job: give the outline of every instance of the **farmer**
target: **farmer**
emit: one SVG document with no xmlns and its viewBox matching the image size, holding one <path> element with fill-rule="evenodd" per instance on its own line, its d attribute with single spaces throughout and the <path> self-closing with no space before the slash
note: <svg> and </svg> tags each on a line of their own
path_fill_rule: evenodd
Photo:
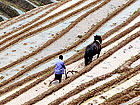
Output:
<svg viewBox="0 0 140 105">
<path fill-rule="evenodd" d="M 62 74 L 64 74 L 64 70 L 66 69 L 63 59 L 63 56 L 61 55 L 60 54 L 59 59 L 56 63 L 55 70 L 55 78 L 51 81 L 49 85 L 51 85 L 52 82 L 56 80 L 59 80 L 59 84 L 60 82 L 61 84 Z"/>
</svg>

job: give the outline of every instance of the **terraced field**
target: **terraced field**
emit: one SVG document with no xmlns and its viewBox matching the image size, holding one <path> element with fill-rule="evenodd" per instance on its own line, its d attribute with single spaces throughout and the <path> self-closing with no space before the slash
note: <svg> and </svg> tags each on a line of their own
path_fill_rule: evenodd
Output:
<svg viewBox="0 0 140 105">
<path fill-rule="evenodd" d="M 0 105 L 29 105 L 33 104 L 38 105 L 85 105 L 92 105 L 96 104 L 105 105 L 126 105 L 131 104 L 136 105 L 140 104 L 140 20 L 140 0 L 65 0 L 36 8 L 24 14 L 0 23 Z M 97 60 L 95 56 L 91 64 L 85 67 L 83 57 L 85 48 L 87 45 L 93 42 L 94 35 L 101 35 L 103 40 L 101 54 Z M 49 86 L 49 82 L 54 78 L 54 71 L 55 63 L 61 53 L 64 57 L 64 59 L 66 66 L 66 72 L 73 70 L 78 71 L 78 73 L 68 74 L 69 78 L 65 78 L 64 74 L 62 82 L 59 85 L 58 81 L 53 82 L 52 86 Z"/>
<path fill-rule="evenodd" d="M 56 0 L 0 0 L 0 22 L 3 21 L 7 20 L 22 14 L 26 13 L 26 12 L 35 9 L 33 8 L 38 8 L 39 10 L 40 6 L 43 6 L 48 4 L 49 5 L 53 3 L 55 3 L 58 1 Z"/>
</svg>

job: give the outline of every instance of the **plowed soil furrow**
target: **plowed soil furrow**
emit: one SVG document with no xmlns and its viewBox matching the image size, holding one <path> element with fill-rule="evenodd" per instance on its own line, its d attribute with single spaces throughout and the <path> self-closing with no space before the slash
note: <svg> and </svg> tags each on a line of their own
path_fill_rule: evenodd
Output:
<svg viewBox="0 0 140 105">
<path fill-rule="evenodd" d="M 50 16 L 36 23 L 35 22 L 47 15 L 53 11 L 57 9 L 67 3 L 71 1 L 72 0 L 67 0 L 63 2 L 62 2 L 58 5 L 57 6 L 52 8 L 47 12 L 43 14 L 37 18 L 35 19 L 30 22 L 29 22 L 26 24 L 10 32 L 9 32 L 2 36 L 1 37 L 0 39 L 5 38 L 5 37 L 10 35 L 14 33 L 16 33 L 16 34 L 13 35 L 7 38 L 0 43 L 0 44 L 4 44 L 6 42 L 19 36 L 21 36 L 21 34 L 26 33 L 27 34 L 29 30 L 30 30 L 36 27 L 40 24 L 44 23 L 44 22 L 54 18 L 54 17 L 58 16 L 63 13 L 69 10 L 70 9 L 71 9 L 76 6 L 81 4 L 82 3 L 84 2 L 82 1 L 80 1 L 76 3 L 65 9 L 64 10 Z M 18 31 L 21 31 L 17 33 L 16 32 Z"/>
<path fill-rule="evenodd" d="M 46 7 L 47 5 L 42 7 L 42 11 L 43 10 L 47 8 L 51 8 L 49 7 L 53 8 L 52 7 L 54 8 L 50 10 L 52 11 L 56 9 L 61 6 L 61 5 L 66 3 L 70 1 L 73 1 L 71 0 L 64 0 L 66 1 L 59 2 L 55 4 L 56 3 L 48 5 L 48 7 Z M 38 17 L 38 20 L 42 17 L 44 16 L 42 15 Z M 26 21 L 23 25 L 26 23 L 27 23 Z M 37 10 L 36 13 L 34 14 L 37 14 Z M 44 15 L 45 17 L 46 12 Z M 26 13 L 25 16 L 26 18 Z M 29 12 L 30 12 L 30 11 L 29 10 Z M 28 17 L 28 14 L 27 15 Z M 39 17 L 40 17 L 40 18 L 39 19 Z"/>
<path fill-rule="evenodd" d="M 54 38 L 55 39 L 50 40 L 47 42 L 42 46 L 32 53 L 28 55 L 25 57 L 25 56 L 19 60 L 17 61 L 16 62 L 19 62 L 24 60 L 25 59 L 29 58 L 29 57 L 34 55 L 43 50 L 43 48 L 44 48 L 52 43 L 57 39 L 58 39 L 58 37 L 60 37 L 64 34 L 68 31 L 76 24 L 81 20 L 89 14 L 85 14 L 82 18 L 77 19 L 75 23 L 71 24 L 68 29 L 64 31 L 61 33 L 60 32 L 60 36 L 58 35 L 59 36 Z M 9 69 L 9 66 L 5 67 L 7 68 L 8 67 Z M 77 22 L 78 19 L 79 21 Z M 4 67 L 3 70 L 5 69 Z M 97 9 L 97 8 L 96 7 L 96 9 Z M 95 10 L 95 9 L 94 8 L 94 10 Z M 15 64 L 15 61 L 14 63 Z M 11 65 L 11 64 L 10 63 L 10 65 Z M 13 65 L 13 64 L 12 63 L 12 65 Z"/>
<path fill-rule="evenodd" d="M 133 68 L 140 64 L 140 59 L 138 59 L 138 60 L 134 62 L 131 66 L 131 68 Z"/>
<path fill-rule="evenodd" d="M 39 97 L 34 98 L 28 102 L 26 103 L 28 104 L 32 104 L 37 102 L 45 97 L 49 95 L 53 92 L 56 91 L 61 88 L 68 84 L 78 77 L 85 73 L 86 72 L 90 71 L 92 67 L 93 68 L 95 65 L 99 64 L 99 62 L 101 62 L 105 59 L 111 55 L 119 49 L 128 43 L 134 38 L 134 39 L 139 36 L 139 33 L 137 33 L 128 38 L 124 41 L 120 43 L 119 44 L 108 51 L 106 51 L 108 52 L 96 60 L 95 61 L 97 62 L 93 62 L 88 66 L 84 68 L 84 69 L 79 72 L 77 73 L 79 74 L 76 74 L 72 77 L 66 80 L 61 84 L 57 85 L 57 86 L 52 88 L 38 96 Z"/>
<path fill-rule="evenodd" d="M 140 103 L 140 98 L 138 101 L 132 104 L 133 105 L 139 105 Z"/>
<path fill-rule="evenodd" d="M 8 47 L 9 46 L 12 46 L 10 45 L 18 42 L 18 41 L 24 39 L 24 38 L 29 36 L 29 34 L 27 34 L 26 35 L 19 38 L 10 43 L 4 47 L 4 45 L 1 50 L 4 48 L 5 50 L 6 46 Z M 30 34 L 33 33 L 31 34 L 35 33 L 34 34 L 37 32 L 31 32 Z M 54 39 L 50 40 L 52 41 L 53 40 L 54 42 Z M 36 29 L 35 31 L 37 31 Z M 50 42 L 49 44 L 51 44 Z M 64 17 L 63 16 L 63 18 L 64 18 Z M 53 23 L 52 22 L 52 24 L 53 24 Z M 50 25 L 49 24 L 49 26 L 50 26 Z M 45 25 L 45 27 L 46 27 L 46 26 Z M 56 38 L 55 37 L 55 39 L 56 39 Z M 58 39 L 58 38 L 57 37 L 57 39 Z"/>
<path fill-rule="evenodd" d="M 78 87 L 71 91 L 61 97 L 50 103 L 50 105 L 57 105 L 69 98 L 72 97 L 72 96 L 77 94 L 87 88 L 93 85 L 98 82 L 106 79 L 107 78 L 111 77 L 112 75 L 118 73 L 116 74 L 121 73 L 122 73 L 126 71 L 126 69 L 129 70 L 123 66 L 127 64 L 128 66 L 128 62 L 130 66 L 130 61 L 132 65 L 133 62 L 136 62 L 134 61 L 140 58 L 140 54 L 136 55 L 135 57 L 133 57 L 127 61 L 125 62 L 127 63 L 125 63 L 115 70 L 110 73 L 108 73 L 104 75 L 97 77 L 92 80 L 91 80 L 88 82 L 82 84 L 78 86 Z"/>
<path fill-rule="evenodd" d="M 140 22 L 137 23 L 133 26 L 129 28 L 117 35 L 112 38 L 110 38 L 112 39 L 104 43 L 105 44 L 101 46 L 104 47 L 105 47 L 110 44 L 111 43 L 110 41 L 118 40 L 118 39 L 123 37 L 127 34 L 128 34 L 140 26 Z M 113 42 L 112 41 L 112 43 L 113 43 Z M 108 43 L 109 43 L 109 44 L 108 44 Z"/>
<path fill-rule="evenodd" d="M 1 93 L 5 93 L 6 91 L 10 91 L 10 89 L 11 89 L 17 86 L 18 85 L 11 85 L 11 86 L 5 89 L 3 90 L 5 91 L 1 91 Z M 115 41 L 114 38 L 113 40 Z M 9 81 L 11 81 L 10 79 Z M 111 43 L 110 42 L 110 44 L 111 44 Z M 104 45 L 104 44 L 103 43 L 103 45 Z M 3 81 L 3 83 L 4 83 L 4 82 Z"/>
<path fill-rule="evenodd" d="M 90 98 L 96 96 L 97 92 L 101 93 L 99 92 L 102 91 L 106 88 L 108 88 L 114 85 L 115 84 L 116 84 L 127 78 L 129 75 L 133 75 L 133 73 L 136 73 L 134 72 L 139 71 L 140 66 L 137 67 L 133 69 L 129 71 L 131 72 L 128 72 L 121 76 L 116 79 L 109 81 L 111 82 L 106 83 L 103 85 L 95 89 L 94 89 L 87 93 L 74 100 L 69 103 L 69 105 L 71 105 L 81 103 Z"/>
<path fill-rule="evenodd" d="M 44 6 L 36 8 L 33 9 L 23 14 L 13 18 L 7 20 L 0 23 L 1 25 L 0 30 L 2 30 L 8 27 L 9 27 L 14 24 L 18 22 L 23 21 L 23 20 L 35 15 L 36 14 L 40 12 L 44 9 L 45 9 L 49 8 L 58 4 L 59 3 L 55 3 L 51 4 Z"/>
<path fill-rule="evenodd" d="M 102 105 L 129 105 L 127 104 L 139 105 L 140 91 L 140 25 L 140 7 L 139 9 L 140 0 L 75 0 L 63 0 L 63 1 L 33 9 L 32 11 L 4 22 L 0 23 L 0 28 L 2 35 L 0 35 L 0 53 L 1 51 L 0 60 L 0 105 L 33 105 L 84 105 L 91 105 L 95 104 Z M 101 45 L 102 49 L 99 58 L 94 57 L 92 61 L 88 66 L 84 66 L 84 59 L 85 47 L 93 41 L 95 35 L 101 35 L 103 40 Z M 51 86 L 49 84 L 54 77 L 55 63 L 61 53 L 64 57 L 64 61 L 68 72 L 75 69 L 78 72 L 73 74 L 69 73 L 67 78 L 62 74 L 62 82 L 58 84 L 58 81 L 53 82 Z"/>
<path fill-rule="evenodd" d="M 139 81 L 136 85 L 132 86 L 125 90 L 113 96 L 103 103 L 100 104 L 103 105 L 112 105 L 110 104 L 115 105 L 115 104 L 118 105 L 125 102 L 129 101 L 131 99 L 136 97 L 140 95 L 140 88 L 139 90 L 140 86 L 140 84 Z M 113 100 L 114 99 L 116 100 Z"/>
<path fill-rule="evenodd" d="M 58 95 L 59 94 L 59 92 L 62 94 L 63 93 L 65 94 L 65 92 L 70 90 L 67 90 L 69 88 L 70 89 L 70 88 L 73 88 L 73 86 L 70 86 L 70 85 L 65 87 L 66 87 L 61 89 L 62 91 L 55 92 L 55 95 L 54 94 L 46 98 L 46 100 L 43 101 L 44 102 L 48 100 L 50 102 L 49 100 L 52 100 L 52 97 L 56 97 L 61 95 Z M 80 84 L 82 82 L 82 78 L 85 78 L 87 80 L 89 79 L 86 76 L 81 76 L 81 78 L 78 79 L 77 82 L 76 81 L 73 84 Z M 90 74 L 95 74 L 95 72 L 98 72 L 97 74 L 102 74 L 102 73 L 99 73 L 99 71 L 100 69 L 97 69 L 97 68 L 91 71 L 94 71 L 94 72 L 91 72 L 87 74 L 88 75 L 89 74 L 90 75 Z M 115 65 L 112 65 L 112 66 L 117 67 Z M 99 67 L 103 67 L 100 65 Z M 109 68 L 113 70 L 112 68 Z M 41 103 L 38 103 L 38 104 L 41 104 Z M 101 71 L 103 72 L 104 70 Z M 104 64 L 104 63 L 101 63 Z M 76 87 L 76 85 L 75 86 Z M 109 61 L 109 60 L 108 60 Z M 107 62 L 107 61 L 106 62 Z M 107 68 L 108 68 L 108 67 Z M 108 70 L 107 70 L 108 71 Z M 86 78 L 87 78 L 87 79 Z M 80 82 L 79 82 L 80 81 Z M 64 91 L 63 90 L 64 90 Z M 62 91 L 63 91 L 63 92 Z"/>
<path fill-rule="evenodd" d="M 39 20 L 43 14 L 45 17 L 46 12 L 49 12 L 51 8 L 52 11 L 52 8 L 55 8 L 55 6 L 48 6 L 48 8 L 46 7 L 47 8 L 43 8 L 40 10 L 41 9 L 37 10 L 41 12 L 35 12 L 34 14 L 32 13 L 33 16 L 28 17 L 28 15 L 26 16 L 27 15 L 23 16 L 28 18 L 26 18 L 21 21 L 17 22 L 12 25 L 11 24 L 8 28 L 8 26 L 2 30 L 1 30 L 0 34 L 1 32 L 0 40 L 4 40 L 4 38 L 12 36 L 12 34 L 22 30 L 24 28 L 32 24 L 33 24 L 32 21 L 34 22 L 35 20 Z"/>
<path fill-rule="evenodd" d="M 110 30 L 103 35 L 102 37 L 103 41 L 110 36 L 112 35 L 110 34 L 114 34 L 113 33 L 118 31 L 125 26 L 125 23 L 127 25 L 131 22 L 137 17 L 139 16 L 140 12 L 139 10 L 136 14 L 129 18 L 124 22 L 118 26 L 117 26 L 111 30 Z M 78 58 L 78 55 L 83 55 L 84 53 L 84 49 L 83 49 L 77 53 L 77 56 Z M 125 32 L 125 30 L 121 32 L 120 35 L 122 35 L 127 32 L 127 29 Z M 101 46 L 103 47 L 104 46 L 108 46 L 106 44 L 108 43 L 105 44 Z M 76 56 L 74 57 L 72 58 L 74 59 Z M 80 57 L 82 58 L 83 56 Z M 132 28 L 134 28 L 133 26 Z M 134 17 L 133 18 L 133 16 L 134 16 Z M 128 32 L 129 32 L 130 31 L 128 31 Z M 111 44 L 111 43 L 110 42 L 110 44 Z"/>
<path fill-rule="evenodd" d="M 120 30 L 121 28 L 126 26 L 130 23 L 136 18 L 140 15 L 140 11 L 137 12 L 137 13 L 133 15 L 124 22 L 121 24 L 117 26 L 111 30 L 105 33 L 102 38 L 103 39 L 107 38 L 112 34 Z"/>
<path fill-rule="evenodd" d="M 8 83 L 7 81 L 6 82 L 3 82 L 3 84 Z M 11 81 L 11 79 L 7 80 L 9 81 Z M 13 77 L 11 78 L 16 78 L 14 77 Z M 19 75 L 19 74 L 18 73 L 18 75 Z"/>
<path fill-rule="evenodd" d="M 97 84 L 101 84 L 99 86 L 103 85 L 100 83 L 98 83 L 94 86 L 95 85 L 91 86 L 93 87 L 87 88 L 86 87 L 86 83 L 84 83 L 78 86 L 78 87 L 73 90 L 73 92 L 71 91 L 73 93 L 70 94 L 68 93 L 54 101 L 53 103 L 52 101 L 52 104 L 57 103 L 61 103 L 59 102 L 64 101 L 64 102 L 60 104 L 64 105 L 62 104 L 67 104 L 74 99 L 75 99 L 81 95 L 79 94 L 83 94 L 87 92 L 87 89 L 89 91 L 94 88 L 95 89 L 98 85 Z M 130 67 L 133 63 L 134 62 L 140 58 L 140 52 L 139 54 L 133 57 L 128 60 L 123 64 L 119 67 L 113 71 L 104 75 L 101 76 L 104 78 L 108 75 L 111 74 L 109 75 L 116 74 L 124 74 L 126 72 L 130 71 L 131 68 Z M 94 83 L 94 79 L 90 81 L 89 82 L 89 86 L 88 87 Z M 83 91 L 83 88 L 86 88 L 86 89 Z M 81 92 L 77 94 L 76 92 Z M 74 96 L 72 95 L 75 94 Z M 58 102 L 56 101 L 59 100 Z M 103 83 L 105 83 L 104 81 Z M 82 85 L 84 86 L 81 86 Z M 64 99 L 66 100 L 63 100 Z"/>
<path fill-rule="evenodd" d="M 52 7 L 52 6 L 56 6 L 60 4 L 60 2 L 56 2 L 58 3 L 53 3 L 42 7 L 36 8 L 32 9 L 34 10 L 29 11 L 24 14 L 17 17 L 12 18 L 7 20 L 0 24 L 3 24 L 0 29 L 3 29 L 8 27 L 16 23 L 21 21 L 34 15 L 40 12 L 45 9 Z M 69 0 L 65 0 L 65 2 L 67 1 Z M 63 2 L 63 1 L 62 0 L 62 2 Z"/>
<path fill-rule="evenodd" d="M 0 29 L 4 29 L 2 27 L 5 26 L 6 23 L 7 25 L 11 23 L 12 21 L 18 18 L 20 18 L 24 16 L 26 14 L 31 15 L 29 14 L 37 10 L 37 8 L 35 8 L 33 9 L 30 11 L 29 11 L 26 13 L 22 15 L 16 16 L 18 17 L 11 18 L 7 20 L 0 22 L 1 27 L 2 26 Z M 7 24 L 7 23 L 8 23 L 8 24 Z"/>
<path fill-rule="evenodd" d="M 4 36 L 2 36 L 3 39 L 5 37 L 13 33 L 17 32 L 17 31 L 24 31 L 20 29 L 27 28 L 27 26 L 34 24 L 36 21 L 40 20 L 43 17 L 44 17 L 51 12 L 55 10 L 67 3 L 73 0 L 67 0 L 62 2 L 62 3 L 59 3 L 57 6 L 50 9 L 49 11 L 43 14 L 42 15 L 32 21 L 22 26 L 22 27 L 20 27 L 6 34 Z M 58 16 L 61 14 L 59 10 L 59 14 L 58 13 L 54 15 L 54 14 L 52 16 L 47 17 L 47 19 L 53 18 L 53 17 Z M 61 12 L 66 12 L 67 10 L 69 10 L 70 7 L 68 8 L 63 10 L 63 11 L 61 11 Z M 81 1 L 75 4 L 75 5 L 73 5 L 74 6 L 77 5 L 83 2 Z M 30 26 L 30 27 L 28 27 L 28 29 L 26 29 L 26 31 L 29 30 L 30 28 L 33 28 L 33 26 L 32 27 Z M 23 32 L 21 33 L 21 32 L 17 34 L 23 34 Z M 40 21 L 40 23 L 43 23 Z M 34 25 L 35 28 L 35 25 Z M 72 6 L 71 6 L 72 7 Z M 45 19 L 46 20 L 46 19 Z M 43 21 L 43 20 L 42 20 Z M 25 29 L 24 30 L 25 30 Z"/>
<path fill-rule="evenodd" d="M 138 72 L 132 74 L 132 76 L 128 76 L 127 79 L 120 84 L 115 84 L 115 88 L 119 90 L 120 88 L 120 91 L 116 93 L 116 94 L 109 98 L 110 97 L 108 96 L 106 101 L 105 99 L 103 103 L 100 104 L 103 105 L 101 104 L 105 105 L 104 104 L 110 105 L 108 104 L 113 104 L 114 102 L 115 101 L 116 101 L 116 104 L 120 104 L 119 103 L 121 104 L 124 100 L 125 101 L 128 100 L 128 96 L 126 99 L 125 96 L 127 93 L 128 95 L 130 91 L 132 92 L 133 91 L 135 90 L 133 90 L 134 86 L 138 86 L 139 85 L 136 85 L 140 83 L 136 81 L 139 81 L 138 77 L 139 79 L 138 75 L 139 77 L 139 72 L 138 74 L 139 70 Z M 124 88 L 124 90 L 122 86 L 123 84 L 127 84 L 125 83 L 130 83 L 131 85 L 126 88 L 125 86 Z M 134 96 L 130 96 L 129 99 L 135 97 L 137 96 L 135 95 L 138 95 L 140 93 L 135 94 L 135 91 L 134 94 L 133 94 Z M 114 98 L 115 100 L 110 102 L 111 101 L 108 101 L 108 99 L 111 100 L 110 99 Z M 116 98 L 118 97 L 119 96 L 120 96 L 120 98 L 123 98 L 120 100 Z M 134 84 L 131 83 L 134 82 L 136 83 L 132 83 Z M 111 91 L 111 90 L 112 89 L 108 90 Z M 133 93 L 130 93 L 130 95 L 131 94 Z M 131 80 L 133 79 L 133 81 Z M 121 103 L 121 101 L 122 100 L 122 101 Z"/>
<path fill-rule="evenodd" d="M 129 100 L 125 102 L 120 104 L 121 105 L 126 105 L 130 104 L 131 105 L 135 105 L 135 103 L 137 103 L 139 101 L 140 97 L 140 95 L 135 97 L 133 99 L 133 96 L 131 100 L 130 98 Z M 136 90 L 138 90 L 137 88 Z"/>
<path fill-rule="evenodd" d="M 117 26 L 113 29 L 105 33 L 102 37 L 103 41 L 104 40 L 108 37 L 112 35 L 110 34 L 112 34 L 118 30 L 119 30 L 126 25 L 123 24 L 129 25 L 128 24 L 138 16 L 139 16 L 140 11 L 136 13 L 136 14 L 129 18 L 124 22 L 118 26 Z M 73 57 L 73 59 L 76 57 L 80 58 L 79 59 L 83 58 L 84 50 L 83 48 L 82 50 L 77 53 L 76 56 Z M 104 46 L 108 46 L 104 44 L 102 47 Z M 120 35 L 124 33 L 123 32 L 121 33 L 120 34 Z M 134 17 L 133 18 L 133 16 L 134 16 Z M 133 28 L 134 28 L 134 27 L 133 26 Z M 125 31 L 124 32 L 125 34 Z M 111 44 L 111 43 L 110 42 L 110 44 Z M 80 56 L 79 57 L 79 55 L 80 55 Z"/>
</svg>

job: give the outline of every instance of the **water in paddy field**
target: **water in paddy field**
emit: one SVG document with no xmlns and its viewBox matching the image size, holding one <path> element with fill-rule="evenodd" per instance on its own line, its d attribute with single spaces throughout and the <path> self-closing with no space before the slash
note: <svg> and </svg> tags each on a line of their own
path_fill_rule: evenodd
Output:
<svg viewBox="0 0 140 105">
<path fill-rule="evenodd" d="M 9 6 L 12 8 L 17 11 L 20 15 L 24 14 L 26 12 L 21 11 L 23 10 L 18 9 L 13 6 Z"/>
<path fill-rule="evenodd" d="M 8 18 L 2 15 L 0 15 L 3 19 L 4 20 L 8 20 Z"/>
<path fill-rule="evenodd" d="M 37 8 L 38 6 L 31 2 L 32 1 L 26 0 L 28 2 L 33 5 L 33 6 Z"/>
</svg>

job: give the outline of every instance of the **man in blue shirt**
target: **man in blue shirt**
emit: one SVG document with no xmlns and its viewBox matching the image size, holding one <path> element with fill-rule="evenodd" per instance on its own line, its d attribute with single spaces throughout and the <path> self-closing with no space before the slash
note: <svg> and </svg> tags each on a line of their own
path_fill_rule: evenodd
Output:
<svg viewBox="0 0 140 105">
<path fill-rule="evenodd" d="M 49 85 L 51 85 L 52 82 L 56 80 L 59 80 L 59 84 L 60 82 L 61 84 L 62 74 L 64 74 L 64 70 L 66 69 L 63 59 L 63 56 L 61 55 L 60 54 L 59 59 L 56 63 L 55 70 L 55 76 L 54 80 L 51 81 Z"/>
</svg>

